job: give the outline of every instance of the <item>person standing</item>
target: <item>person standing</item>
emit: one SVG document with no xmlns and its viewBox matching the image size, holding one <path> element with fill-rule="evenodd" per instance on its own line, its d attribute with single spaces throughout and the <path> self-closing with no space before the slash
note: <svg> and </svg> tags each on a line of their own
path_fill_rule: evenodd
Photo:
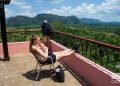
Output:
<svg viewBox="0 0 120 86">
<path fill-rule="evenodd" d="M 42 34 L 44 37 L 46 42 L 46 46 L 50 49 L 50 43 L 49 45 L 50 41 L 50 37 L 52 33 L 52 29 L 47 20 L 44 20 L 41 25 L 42 30 Z"/>
</svg>

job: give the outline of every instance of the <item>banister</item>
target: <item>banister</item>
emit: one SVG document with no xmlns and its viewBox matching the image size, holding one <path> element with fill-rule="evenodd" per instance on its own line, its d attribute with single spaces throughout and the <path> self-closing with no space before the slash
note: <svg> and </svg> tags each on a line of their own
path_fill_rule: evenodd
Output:
<svg viewBox="0 0 120 86">
<path fill-rule="evenodd" d="M 100 42 L 93 40 L 81 37 L 77 36 L 67 33 L 56 31 L 54 31 L 54 32 L 66 35 L 76 38 L 81 40 L 85 40 L 89 42 L 97 44 L 102 46 L 105 47 L 109 48 L 120 51 L 120 47 L 118 46 L 113 45 L 101 42 Z"/>
<path fill-rule="evenodd" d="M 105 47 L 109 48 L 120 51 L 120 47 L 118 46 L 113 45 L 101 42 L 100 42 L 93 40 L 81 37 L 73 35 L 73 34 L 63 32 L 57 31 L 54 30 L 55 33 L 58 33 L 70 36 L 78 39 L 83 40 L 97 44 L 102 46 Z M 40 30 L 36 29 L 38 30 L 25 30 L 11 31 L 7 31 L 7 33 L 16 33 L 27 32 L 31 32 L 42 31 Z M 1 35 L 1 31 L 0 33 Z"/>
<path fill-rule="evenodd" d="M 78 53 L 83 56 L 90 59 L 91 60 L 111 70 L 112 71 L 116 72 L 120 72 L 120 66 L 119 68 L 120 63 L 119 65 L 120 61 L 120 47 L 118 46 L 113 45 L 101 42 L 96 41 L 94 40 L 88 39 L 81 37 L 77 36 L 67 33 L 56 31 L 55 30 L 52 36 L 52 39 L 67 47 L 72 48 L 75 46 L 75 50 L 77 50 L 77 54 Z"/>
<path fill-rule="evenodd" d="M 105 47 L 109 48 L 120 51 L 120 47 L 118 46 L 113 45 L 101 42 L 100 42 L 93 40 L 81 37 L 73 35 L 73 34 L 66 33 L 64 32 L 56 31 L 54 30 L 55 33 L 58 33 L 70 36 L 78 39 L 83 40 L 97 44 L 102 46 Z M 16 33 L 27 32 L 31 32 L 42 31 L 40 30 L 36 29 L 38 30 L 25 30 L 11 31 L 7 31 L 7 33 Z M 1 31 L 0 33 L 1 35 Z"/>
</svg>

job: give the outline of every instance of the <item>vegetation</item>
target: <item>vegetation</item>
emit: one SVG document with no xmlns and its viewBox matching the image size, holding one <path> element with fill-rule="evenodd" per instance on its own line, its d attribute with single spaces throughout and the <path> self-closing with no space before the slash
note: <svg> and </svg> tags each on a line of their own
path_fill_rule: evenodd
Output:
<svg viewBox="0 0 120 86">
<path fill-rule="evenodd" d="M 54 30 L 55 30 L 68 33 L 73 34 L 77 36 L 84 37 L 90 39 L 91 39 L 102 42 L 107 43 L 118 46 L 120 46 L 120 26 L 116 26 L 96 25 L 97 26 L 93 25 L 89 25 L 77 24 L 64 24 L 60 22 L 52 22 L 54 23 L 50 23 Z M 39 25 L 31 24 L 33 25 L 29 25 L 23 26 L 24 25 L 20 26 L 9 26 L 7 27 L 7 31 L 23 30 L 25 30 L 34 29 L 32 30 L 39 29 L 40 31 L 40 25 Z M 0 41 L 1 43 L 1 38 Z M 13 35 L 12 37 L 14 37 Z"/>
<path fill-rule="evenodd" d="M 56 28 L 54 29 L 62 32 L 65 32 L 76 35 L 77 36 L 84 37 L 90 39 L 91 39 L 102 42 L 108 43 L 113 45 L 120 46 L 120 27 L 116 26 L 87 26 L 73 25 L 66 25 L 59 23 L 54 23 L 52 24 L 53 28 Z"/>
</svg>

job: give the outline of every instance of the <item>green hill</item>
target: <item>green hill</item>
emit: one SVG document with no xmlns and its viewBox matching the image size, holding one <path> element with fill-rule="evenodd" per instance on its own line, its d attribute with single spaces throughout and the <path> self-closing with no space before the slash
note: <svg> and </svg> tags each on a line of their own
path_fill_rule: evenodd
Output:
<svg viewBox="0 0 120 86">
<path fill-rule="evenodd" d="M 38 15 L 32 18 L 30 17 L 22 16 L 10 17 L 7 21 L 7 25 L 14 26 L 20 25 L 18 26 L 24 25 L 37 24 L 37 25 L 41 23 L 42 21 L 46 19 L 46 21 L 47 19 L 49 23 L 56 22 L 61 22 L 65 24 L 79 24 L 79 19 L 77 17 L 73 16 L 67 16 L 69 17 L 55 15 L 49 14 L 38 14 Z"/>
<path fill-rule="evenodd" d="M 46 21 L 47 19 L 49 23 L 58 22 L 60 22 L 66 24 L 75 24 L 90 25 L 111 25 L 120 26 L 120 22 L 103 22 L 97 19 L 84 18 L 80 18 L 80 19 L 75 16 L 68 16 L 64 17 L 66 16 L 61 16 L 50 14 L 38 14 L 37 16 L 30 18 L 32 17 L 23 16 L 9 17 L 11 18 L 7 19 L 7 25 L 12 26 L 31 25 L 31 24 L 35 25 L 39 25 L 42 21 L 46 19 Z"/>
</svg>

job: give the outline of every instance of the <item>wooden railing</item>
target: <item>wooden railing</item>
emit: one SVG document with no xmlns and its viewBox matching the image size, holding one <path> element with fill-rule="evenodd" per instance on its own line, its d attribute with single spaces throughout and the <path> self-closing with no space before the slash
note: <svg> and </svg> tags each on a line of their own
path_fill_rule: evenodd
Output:
<svg viewBox="0 0 120 86">
<path fill-rule="evenodd" d="M 115 72 L 120 72 L 120 47 L 118 46 L 116 46 L 100 42 L 93 40 L 88 39 L 80 37 L 74 35 L 61 32 L 55 31 L 54 31 L 51 37 L 51 39 L 52 39 L 61 44 L 69 48 L 72 48 L 76 49 L 76 52 L 93 61 Z M 41 35 L 41 31 L 39 30 L 28 30 L 26 31 L 15 31 L 7 32 L 7 36 L 8 42 L 12 42 L 17 41 L 17 42 L 22 41 L 28 41 L 30 38 L 32 33 L 33 34 Z M 1 34 L 0 36 L 1 38 Z"/>
<path fill-rule="evenodd" d="M 116 46 L 100 42 L 93 40 L 88 39 L 80 37 L 70 34 L 69 34 L 62 32 L 55 31 L 52 36 L 52 39 L 69 48 L 73 48 L 76 49 L 76 52 L 93 61 L 115 72 L 120 72 L 120 47 L 118 46 Z"/>
<path fill-rule="evenodd" d="M 41 31 L 39 30 L 20 30 L 18 31 L 11 31 L 7 32 L 7 38 L 8 42 L 15 42 L 26 41 L 30 40 L 30 38 L 32 34 L 41 35 Z M 1 38 L 1 31 L 0 34 L 0 43 L 2 41 Z"/>
</svg>

